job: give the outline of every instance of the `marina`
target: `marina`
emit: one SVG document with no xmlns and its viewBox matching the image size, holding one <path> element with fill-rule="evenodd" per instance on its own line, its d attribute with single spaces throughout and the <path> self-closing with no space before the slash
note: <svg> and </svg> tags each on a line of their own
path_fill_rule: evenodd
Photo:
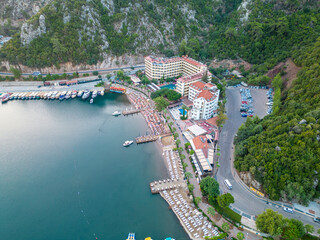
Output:
<svg viewBox="0 0 320 240">
<path fill-rule="evenodd" d="M 84 100 L 88 99 L 91 95 L 91 100 L 95 98 L 100 95 L 101 96 L 105 95 L 104 94 L 104 89 L 99 87 L 97 91 L 96 89 L 82 91 L 82 90 L 76 91 L 78 90 L 68 91 L 48 91 L 26 92 L 19 92 L 5 93 L 1 93 L 0 97 L 1 103 L 5 103 L 9 101 L 18 100 L 58 100 L 60 101 L 77 98 L 75 97 L 81 98 Z"/>
</svg>

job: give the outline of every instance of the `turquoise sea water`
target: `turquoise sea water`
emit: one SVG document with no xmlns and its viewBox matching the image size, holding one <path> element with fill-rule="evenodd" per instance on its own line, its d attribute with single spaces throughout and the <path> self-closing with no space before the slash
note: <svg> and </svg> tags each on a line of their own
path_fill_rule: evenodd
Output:
<svg viewBox="0 0 320 240">
<path fill-rule="evenodd" d="M 158 195 L 151 195 L 149 187 L 150 181 L 164 178 L 168 176 L 161 156 L 154 143 L 139 145 L 134 144 L 128 148 L 121 147 L 123 142 L 146 132 L 146 125 L 141 115 L 112 117 L 110 113 L 130 106 L 124 95 L 108 94 L 104 97 L 98 97 L 93 105 L 78 99 L 65 101 L 15 101 L 0 105 L 0 239 L 58 240 L 63 239 L 125 239 L 129 232 L 135 232 L 138 240 L 150 236 L 155 240 L 171 236 L 177 239 L 189 239 L 177 219 L 164 200 Z"/>
</svg>

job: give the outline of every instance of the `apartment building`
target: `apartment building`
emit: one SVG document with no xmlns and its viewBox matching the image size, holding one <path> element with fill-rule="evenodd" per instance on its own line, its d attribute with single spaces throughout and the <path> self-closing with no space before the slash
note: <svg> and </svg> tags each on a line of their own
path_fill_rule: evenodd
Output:
<svg viewBox="0 0 320 240">
<path fill-rule="evenodd" d="M 193 74 L 185 76 L 178 79 L 177 78 L 176 91 L 178 92 L 183 96 L 188 96 L 189 94 L 189 88 L 190 84 L 200 81 L 201 81 L 205 74 L 207 75 L 207 79 L 209 82 L 212 78 L 212 74 L 208 71 L 204 71 Z"/>
<path fill-rule="evenodd" d="M 216 115 L 218 107 L 219 94 L 220 92 L 214 84 L 201 82 L 202 81 L 196 81 L 198 82 L 191 83 L 189 86 L 188 99 L 193 102 L 193 106 L 191 112 L 191 119 L 197 120 L 204 119 L 206 120 Z"/>
<path fill-rule="evenodd" d="M 187 56 L 167 58 L 164 58 L 148 56 L 145 59 L 145 68 L 146 76 L 150 79 L 156 79 L 176 77 L 180 75 L 184 76 L 191 75 L 208 70 L 207 69 L 207 66 Z"/>
</svg>

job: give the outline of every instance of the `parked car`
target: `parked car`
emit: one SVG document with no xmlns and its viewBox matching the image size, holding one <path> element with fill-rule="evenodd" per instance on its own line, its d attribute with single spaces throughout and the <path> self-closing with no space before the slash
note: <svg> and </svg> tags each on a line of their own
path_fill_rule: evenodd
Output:
<svg viewBox="0 0 320 240">
<path fill-rule="evenodd" d="M 315 217 L 317 218 L 313 218 L 314 222 L 320 223 L 320 217 Z"/>
<path fill-rule="evenodd" d="M 293 213 L 293 209 L 292 208 L 284 207 L 283 208 L 284 211 L 289 213 Z"/>
</svg>

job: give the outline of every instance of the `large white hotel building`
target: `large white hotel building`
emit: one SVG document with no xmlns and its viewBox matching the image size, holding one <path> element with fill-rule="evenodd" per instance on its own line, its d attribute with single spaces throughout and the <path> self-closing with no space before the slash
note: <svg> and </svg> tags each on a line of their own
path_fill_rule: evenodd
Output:
<svg viewBox="0 0 320 240">
<path fill-rule="evenodd" d="M 156 58 L 148 55 L 145 59 L 145 70 L 146 76 L 150 79 L 156 79 L 176 77 L 180 75 L 182 76 L 177 80 L 176 91 L 180 93 L 183 96 L 188 96 L 189 88 L 190 84 L 200 80 L 201 80 L 205 74 L 210 82 L 212 75 L 207 69 L 207 66 L 187 56 L 167 58 Z"/>
</svg>

